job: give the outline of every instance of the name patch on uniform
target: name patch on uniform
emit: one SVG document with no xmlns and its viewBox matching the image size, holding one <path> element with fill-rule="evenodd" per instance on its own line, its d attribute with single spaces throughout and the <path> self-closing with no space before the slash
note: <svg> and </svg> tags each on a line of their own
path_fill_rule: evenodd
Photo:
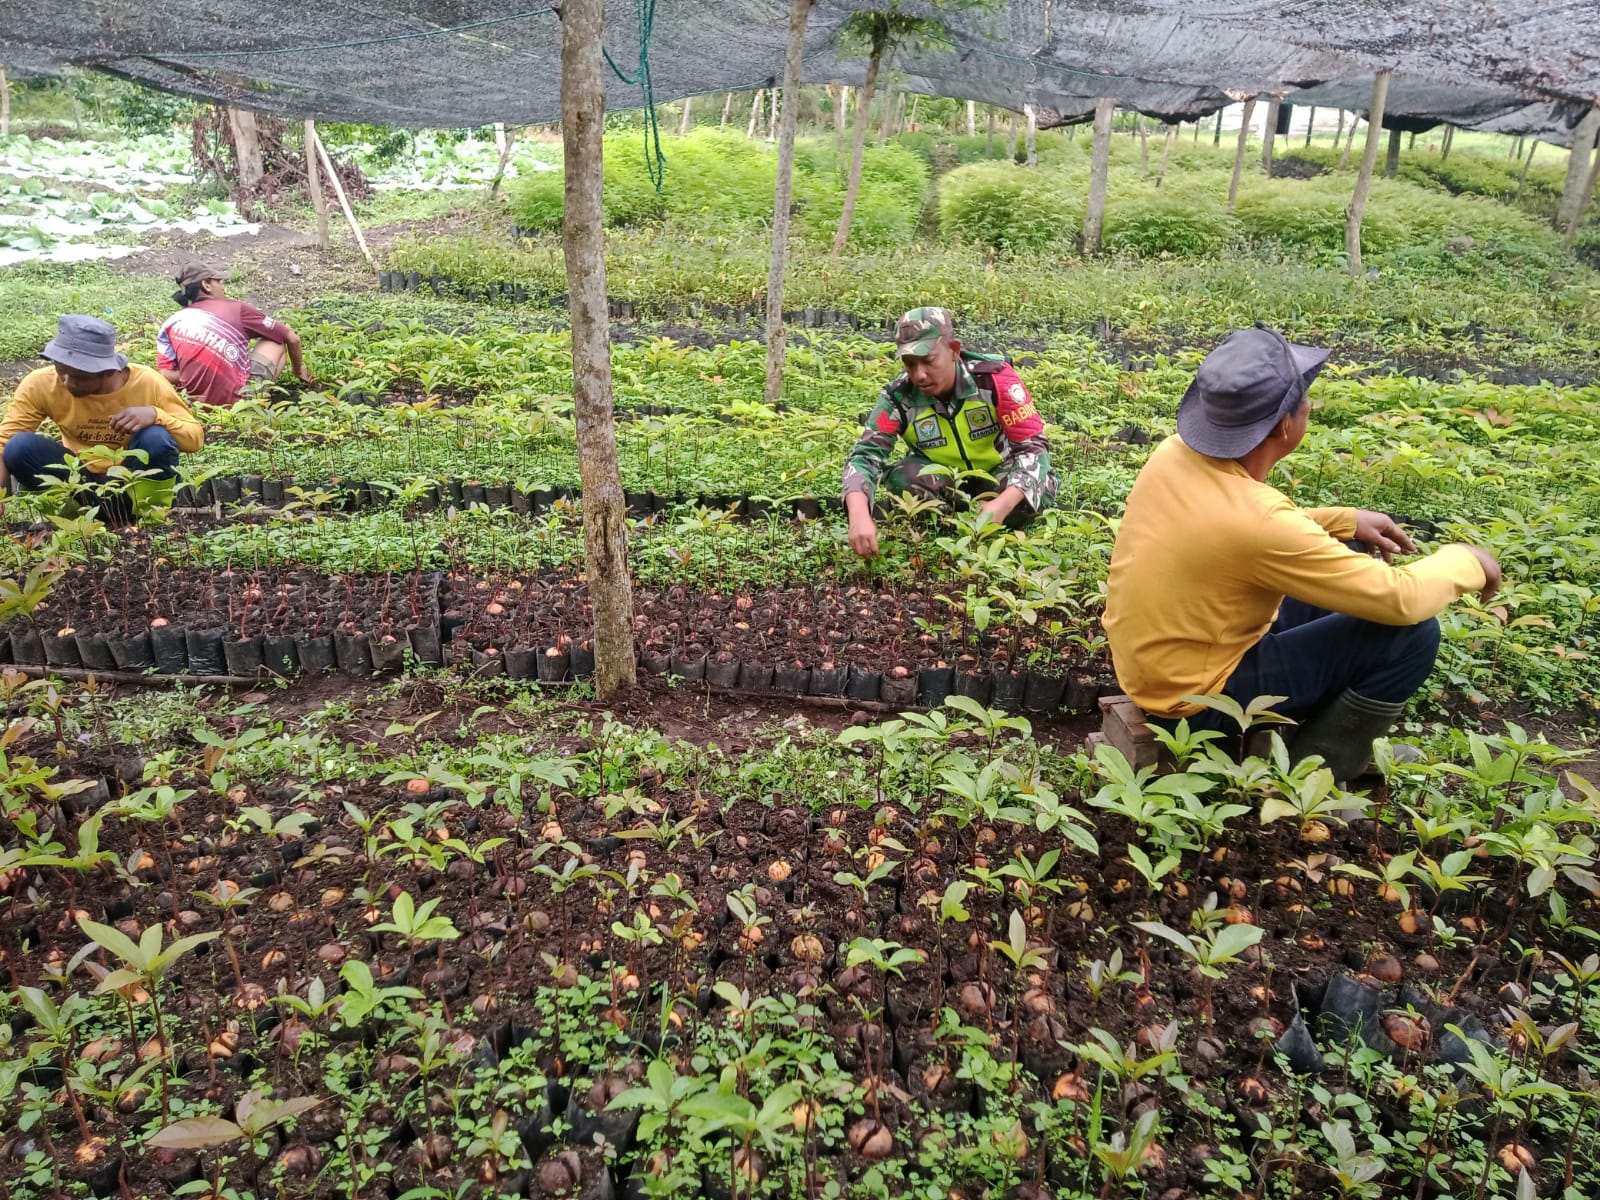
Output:
<svg viewBox="0 0 1600 1200">
<path fill-rule="evenodd" d="M 947 441 L 940 429 L 938 419 L 932 415 L 917 420 L 915 424 L 916 439 L 920 447 L 929 448 L 943 447 Z"/>
<path fill-rule="evenodd" d="M 1030 399 L 1025 403 L 1007 413 L 1001 413 L 1000 419 L 1004 426 L 1009 429 L 1025 421 L 1038 418 L 1036 403 Z M 1015 393 L 1022 390 L 1020 385 L 1012 389 L 1014 398 Z"/>
<path fill-rule="evenodd" d="M 982 407 L 969 410 L 966 414 L 967 422 L 971 436 L 975 439 L 980 439 L 992 436 L 998 429 L 994 417 L 994 411 L 986 405 Z"/>
</svg>

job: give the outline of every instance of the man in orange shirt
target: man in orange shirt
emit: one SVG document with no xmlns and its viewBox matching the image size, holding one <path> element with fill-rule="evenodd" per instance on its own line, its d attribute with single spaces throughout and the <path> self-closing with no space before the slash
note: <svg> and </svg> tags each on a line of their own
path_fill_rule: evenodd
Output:
<svg viewBox="0 0 1600 1200">
<path fill-rule="evenodd" d="M 19 384 L 0 424 L 0 492 L 15 478 L 24 490 L 36 490 L 67 478 L 66 455 L 81 457 L 96 447 L 135 451 L 123 465 L 140 477 L 130 491 L 154 502 L 156 488 L 170 489 L 181 452 L 194 452 L 204 444 L 203 429 L 169 382 L 152 369 L 132 363 L 116 350 L 113 326 L 97 318 L 72 313 L 58 318 L 58 335 L 45 346 L 43 356 L 52 364 L 31 373 Z M 132 505 L 119 495 L 100 505 L 107 523 L 125 523 L 135 514 Z M 82 473 L 87 483 L 104 483 L 112 462 L 90 458 L 84 461 Z M 36 431 L 47 418 L 60 430 L 61 440 L 45 437 Z M 101 502 L 86 496 L 89 505 Z"/>
<path fill-rule="evenodd" d="M 1178 409 L 1178 433 L 1161 444 L 1147 461 L 1129 495 L 1110 565 L 1104 623 L 1119 683 L 1152 718 L 1170 724 L 1187 717 L 1192 727 L 1225 729 L 1229 720 L 1183 697 L 1221 693 L 1244 705 L 1261 694 L 1286 697 L 1275 710 L 1302 723 L 1292 748 L 1300 757 L 1319 753 L 1341 782 L 1370 770 L 1372 740 L 1387 733 L 1433 668 L 1440 640 L 1437 614 L 1467 591 L 1491 597 L 1502 579 L 1498 562 L 1482 549 L 1454 544 L 1404 567 L 1389 566 L 1392 555 L 1417 550 L 1403 530 L 1386 514 L 1348 508 L 1300 509 L 1265 481 L 1273 467 L 1301 443 L 1310 417 L 1307 393 L 1328 352 L 1291 343 L 1275 332 L 1260 327 L 1234 332 L 1206 357 Z M 1344 544 L 1352 539 L 1378 550 L 1382 560 Z"/>
</svg>

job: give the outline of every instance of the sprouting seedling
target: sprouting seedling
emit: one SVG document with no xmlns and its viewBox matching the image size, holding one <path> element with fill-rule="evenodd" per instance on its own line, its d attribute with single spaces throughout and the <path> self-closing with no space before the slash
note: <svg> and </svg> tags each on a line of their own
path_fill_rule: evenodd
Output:
<svg viewBox="0 0 1600 1200">
<path fill-rule="evenodd" d="M 1142 1113 L 1130 1131 L 1113 1133 L 1107 1142 L 1095 1144 L 1092 1148 L 1093 1154 L 1105 1170 L 1105 1179 L 1101 1194 L 1102 1200 L 1111 1197 L 1115 1186 L 1124 1186 L 1146 1163 L 1159 1135 L 1159 1110 L 1152 1108 Z"/>
<path fill-rule="evenodd" d="M 1377 1180 L 1387 1167 L 1384 1159 L 1370 1152 L 1358 1152 L 1348 1121 L 1322 1121 L 1321 1132 L 1335 1156 L 1334 1164 L 1328 1169 L 1343 1196 L 1362 1200 L 1382 1195 L 1383 1187 Z"/>
<path fill-rule="evenodd" d="M 1084 982 L 1091 995 L 1097 1002 L 1108 987 L 1124 983 L 1138 985 L 1144 984 L 1144 976 L 1137 970 L 1125 968 L 1121 947 L 1115 947 L 1107 960 L 1096 959 L 1088 964 Z"/>
<path fill-rule="evenodd" d="M 1159 922 L 1134 921 L 1133 925 L 1148 934 L 1160 937 L 1172 943 L 1191 961 L 1203 980 L 1202 1019 L 1209 1023 L 1212 1019 L 1212 990 L 1214 981 L 1225 976 L 1222 967 L 1243 962 L 1241 956 L 1246 950 L 1260 942 L 1265 933 L 1261 928 L 1247 923 L 1229 924 L 1209 932 L 1198 932 L 1192 937 Z"/>
<path fill-rule="evenodd" d="M 243 1139 L 248 1141 L 256 1161 L 252 1185 L 259 1192 L 259 1172 L 266 1159 L 266 1134 L 321 1103 L 320 1097 L 298 1097 L 279 1101 L 263 1097 L 258 1089 L 246 1093 L 235 1102 L 233 1121 L 213 1115 L 191 1118 L 169 1124 L 147 1137 L 146 1144 L 158 1149 L 199 1150 L 221 1146 Z M 220 1179 L 223 1163 L 219 1155 L 212 1187 L 213 1194 L 222 1195 Z"/>
<path fill-rule="evenodd" d="M 460 937 L 460 932 L 448 917 L 433 915 L 442 898 L 434 897 L 418 907 L 409 892 L 403 892 L 393 901 L 390 921 L 372 925 L 369 930 L 374 933 L 393 932 L 404 938 L 409 945 L 414 947 L 427 942 L 455 940 Z"/>
</svg>

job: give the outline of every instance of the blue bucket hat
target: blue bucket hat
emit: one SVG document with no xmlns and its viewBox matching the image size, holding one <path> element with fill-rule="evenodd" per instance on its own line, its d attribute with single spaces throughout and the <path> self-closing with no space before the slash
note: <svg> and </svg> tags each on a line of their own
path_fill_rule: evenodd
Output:
<svg viewBox="0 0 1600 1200">
<path fill-rule="evenodd" d="M 1182 400 L 1177 415 L 1177 429 L 1185 444 L 1199 453 L 1215 458 L 1236 459 L 1258 446 L 1282 418 L 1296 410 L 1331 353 L 1324 349 L 1291 343 L 1278 332 L 1259 326 L 1230 333 L 1203 361 Z"/>
<path fill-rule="evenodd" d="M 109 322 L 86 315 L 68 314 L 58 317 L 58 334 L 43 348 L 42 357 L 80 372 L 91 374 L 120 370 L 127 366 L 128 358 L 115 349 L 115 330 Z"/>
</svg>

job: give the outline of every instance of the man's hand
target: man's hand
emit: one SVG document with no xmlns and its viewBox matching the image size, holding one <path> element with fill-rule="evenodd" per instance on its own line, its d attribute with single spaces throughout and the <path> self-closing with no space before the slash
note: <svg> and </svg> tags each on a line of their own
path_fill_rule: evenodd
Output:
<svg viewBox="0 0 1600 1200">
<path fill-rule="evenodd" d="M 130 436 L 156 423 L 157 419 L 157 410 L 152 406 L 136 406 L 121 410 L 110 417 L 108 423 L 112 429 L 119 433 Z"/>
<path fill-rule="evenodd" d="M 1357 510 L 1355 538 L 1377 549 L 1385 562 L 1391 562 L 1394 555 L 1398 553 L 1411 554 L 1417 552 L 1414 543 L 1398 524 L 1387 514 L 1366 510 Z"/>
<path fill-rule="evenodd" d="M 982 505 L 979 511 L 990 516 L 996 524 L 1003 523 L 1025 497 L 1021 489 L 1009 485 L 996 496 Z"/>
<path fill-rule="evenodd" d="M 303 383 L 310 384 L 315 382 L 315 379 L 308 367 L 302 365 L 295 370 L 296 377 Z"/>
<path fill-rule="evenodd" d="M 853 515 L 850 520 L 848 533 L 850 546 L 859 555 L 865 558 L 873 558 L 878 556 L 879 550 L 877 527 L 869 513 L 858 517 Z"/>
<path fill-rule="evenodd" d="M 1468 546 L 1467 548 L 1478 560 L 1484 571 L 1485 583 L 1479 593 L 1481 603 L 1487 604 L 1498 591 L 1503 581 L 1503 570 L 1497 559 L 1488 552 L 1476 547 Z"/>
</svg>

